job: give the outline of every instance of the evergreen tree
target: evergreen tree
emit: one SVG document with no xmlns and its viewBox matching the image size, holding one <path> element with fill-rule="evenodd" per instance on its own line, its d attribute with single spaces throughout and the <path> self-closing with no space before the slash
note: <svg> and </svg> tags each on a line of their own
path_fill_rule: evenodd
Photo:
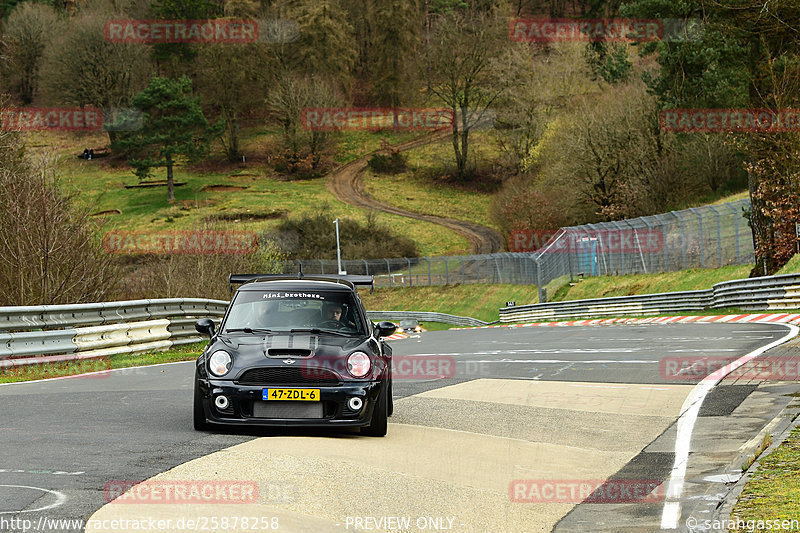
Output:
<svg viewBox="0 0 800 533">
<path fill-rule="evenodd" d="M 142 180 L 151 174 L 153 168 L 164 167 L 167 172 L 168 202 L 174 201 L 173 166 L 180 161 L 195 162 L 208 154 L 211 140 L 220 135 L 225 127 L 223 119 L 211 126 L 203 114 L 198 98 L 192 96 L 191 81 L 185 76 L 177 80 L 165 78 L 153 77 L 145 90 L 134 97 L 132 104 L 142 112 L 142 129 L 124 135 L 111 147 L 125 151 L 129 156 L 128 162 L 134 169 L 135 174 Z"/>
</svg>

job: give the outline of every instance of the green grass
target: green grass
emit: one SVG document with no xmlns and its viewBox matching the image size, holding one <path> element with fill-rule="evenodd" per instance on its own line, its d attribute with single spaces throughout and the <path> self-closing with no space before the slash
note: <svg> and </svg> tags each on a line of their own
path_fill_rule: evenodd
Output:
<svg viewBox="0 0 800 533">
<path fill-rule="evenodd" d="M 137 355 L 123 354 L 96 359 L 76 361 L 52 362 L 5 369 L 0 369 L 0 383 L 30 381 L 105 371 L 113 369 L 134 367 L 197 359 L 207 343 L 199 343 L 174 348 L 167 351 L 146 353 Z M 102 377 L 106 374 L 100 373 L 97 377 Z"/>
<path fill-rule="evenodd" d="M 458 189 L 445 184 L 435 183 L 422 177 L 419 172 L 411 170 L 395 175 L 376 174 L 368 170 L 364 177 L 365 189 L 374 198 L 384 203 L 422 214 L 441 216 L 468 221 L 491 227 L 495 226 L 489 216 L 489 208 L 493 198 L 492 194 L 474 192 Z"/>
<path fill-rule="evenodd" d="M 693 269 L 675 272 L 669 272 L 654 274 L 640 274 L 617 276 L 600 276 L 586 278 L 570 287 L 568 282 L 553 294 L 548 294 L 548 301 L 557 301 L 656 293 L 707 289 L 720 282 L 737 279 L 747 278 L 752 267 L 748 265 L 736 265 L 713 269 Z"/>
<path fill-rule="evenodd" d="M 795 273 L 800 273 L 800 254 L 796 254 L 789 260 L 790 261 L 776 273 L 777 275 Z"/>
<path fill-rule="evenodd" d="M 327 190 L 327 178 L 286 181 L 261 162 L 250 160 L 243 164 L 219 164 L 217 170 L 202 170 L 194 167 L 176 166 L 175 181 L 187 183 L 175 189 L 176 202 L 170 205 L 167 201 L 165 187 L 146 189 L 126 189 L 125 185 L 137 185 L 138 179 L 125 164 L 111 162 L 106 158 L 87 161 L 75 157 L 85 146 L 100 147 L 107 143 L 106 137 L 98 134 L 69 135 L 61 133 L 39 132 L 27 139 L 34 151 L 47 147 L 56 151 L 63 187 L 96 213 L 117 210 L 121 211 L 99 217 L 103 233 L 110 231 L 152 232 L 190 229 L 200 227 L 207 221 L 223 215 L 228 221 L 223 224 L 226 228 L 257 232 L 274 229 L 284 217 L 313 213 L 326 203 L 335 217 L 349 217 L 365 224 L 368 212 L 340 202 Z M 419 256 L 464 254 L 469 248 L 469 243 L 463 236 L 434 224 L 389 214 L 378 214 L 378 221 L 417 242 Z M 387 137 L 392 142 L 398 142 L 414 137 L 412 133 L 384 134 L 365 132 L 348 132 L 342 136 L 343 159 L 352 159 L 378 148 L 382 137 Z M 242 139 L 246 151 L 257 151 L 270 140 L 277 141 L 278 129 L 256 128 L 246 132 Z M 212 186 L 237 187 L 235 190 L 208 190 Z M 152 179 L 164 179 L 164 169 L 159 169 Z"/>
<path fill-rule="evenodd" d="M 505 306 L 505 302 L 511 300 L 521 304 L 535 301 L 537 290 L 533 285 L 514 285 L 464 284 L 445 286 L 392 288 L 376 289 L 372 295 L 367 291 L 362 291 L 361 296 L 367 309 L 374 310 L 395 311 L 400 310 L 431 311 L 476 318 L 488 322 L 499 320 L 499 309 Z"/>
<path fill-rule="evenodd" d="M 788 437 L 776 450 L 760 460 L 758 468 L 746 485 L 731 515 L 731 519 L 754 520 L 797 520 L 800 516 L 800 428 L 795 428 Z M 800 528 L 792 528 L 783 531 L 798 531 Z"/>
</svg>

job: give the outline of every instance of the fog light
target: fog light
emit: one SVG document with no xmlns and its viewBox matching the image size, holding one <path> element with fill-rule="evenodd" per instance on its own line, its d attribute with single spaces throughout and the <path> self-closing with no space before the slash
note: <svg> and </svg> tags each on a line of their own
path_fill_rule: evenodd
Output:
<svg viewBox="0 0 800 533">
<path fill-rule="evenodd" d="M 358 397 L 353 397 L 348 400 L 348 408 L 354 411 L 358 411 L 362 408 L 363 404 L 363 401 Z"/>
<path fill-rule="evenodd" d="M 229 401 L 227 397 L 225 396 L 217 396 L 215 400 L 215 404 L 218 409 L 221 410 L 226 410 L 229 405 Z"/>
</svg>

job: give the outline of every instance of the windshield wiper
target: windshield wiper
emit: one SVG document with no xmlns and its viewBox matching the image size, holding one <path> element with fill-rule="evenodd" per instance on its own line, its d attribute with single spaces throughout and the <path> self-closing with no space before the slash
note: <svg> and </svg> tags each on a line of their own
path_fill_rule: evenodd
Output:
<svg viewBox="0 0 800 533">
<path fill-rule="evenodd" d="M 245 328 L 241 328 L 225 329 L 225 333 L 240 332 L 249 333 L 247 334 L 258 333 L 270 334 L 273 332 L 269 329 L 261 328 L 252 328 L 246 327 Z"/>
<path fill-rule="evenodd" d="M 331 330 L 315 328 L 296 328 L 289 331 L 291 333 L 302 333 L 323 334 L 327 334 L 348 337 L 353 335 L 345 333 Z"/>
</svg>

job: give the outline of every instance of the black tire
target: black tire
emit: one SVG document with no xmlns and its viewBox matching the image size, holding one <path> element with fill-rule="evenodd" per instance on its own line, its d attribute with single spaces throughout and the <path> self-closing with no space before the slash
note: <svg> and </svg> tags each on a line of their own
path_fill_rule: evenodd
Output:
<svg viewBox="0 0 800 533">
<path fill-rule="evenodd" d="M 210 429 L 210 425 L 207 421 L 203 407 L 201 393 L 198 380 L 195 377 L 193 410 L 193 419 L 194 429 L 198 431 L 205 431 Z"/>
<path fill-rule="evenodd" d="M 372 414 L 370 425 L 360 429 L 361 434 L 376 437 L 382 437 L 386 435 L 388 426 L 388 387 L 385 383 L 380 392 Z"/>
<path fill-rule="evenodd" d="M 388 395 L 388 416 L 390 417 L 393 415 L 394 405 L 393 401 L 392 384 L 391 378 L 389 378 Z"/>
</svg>

